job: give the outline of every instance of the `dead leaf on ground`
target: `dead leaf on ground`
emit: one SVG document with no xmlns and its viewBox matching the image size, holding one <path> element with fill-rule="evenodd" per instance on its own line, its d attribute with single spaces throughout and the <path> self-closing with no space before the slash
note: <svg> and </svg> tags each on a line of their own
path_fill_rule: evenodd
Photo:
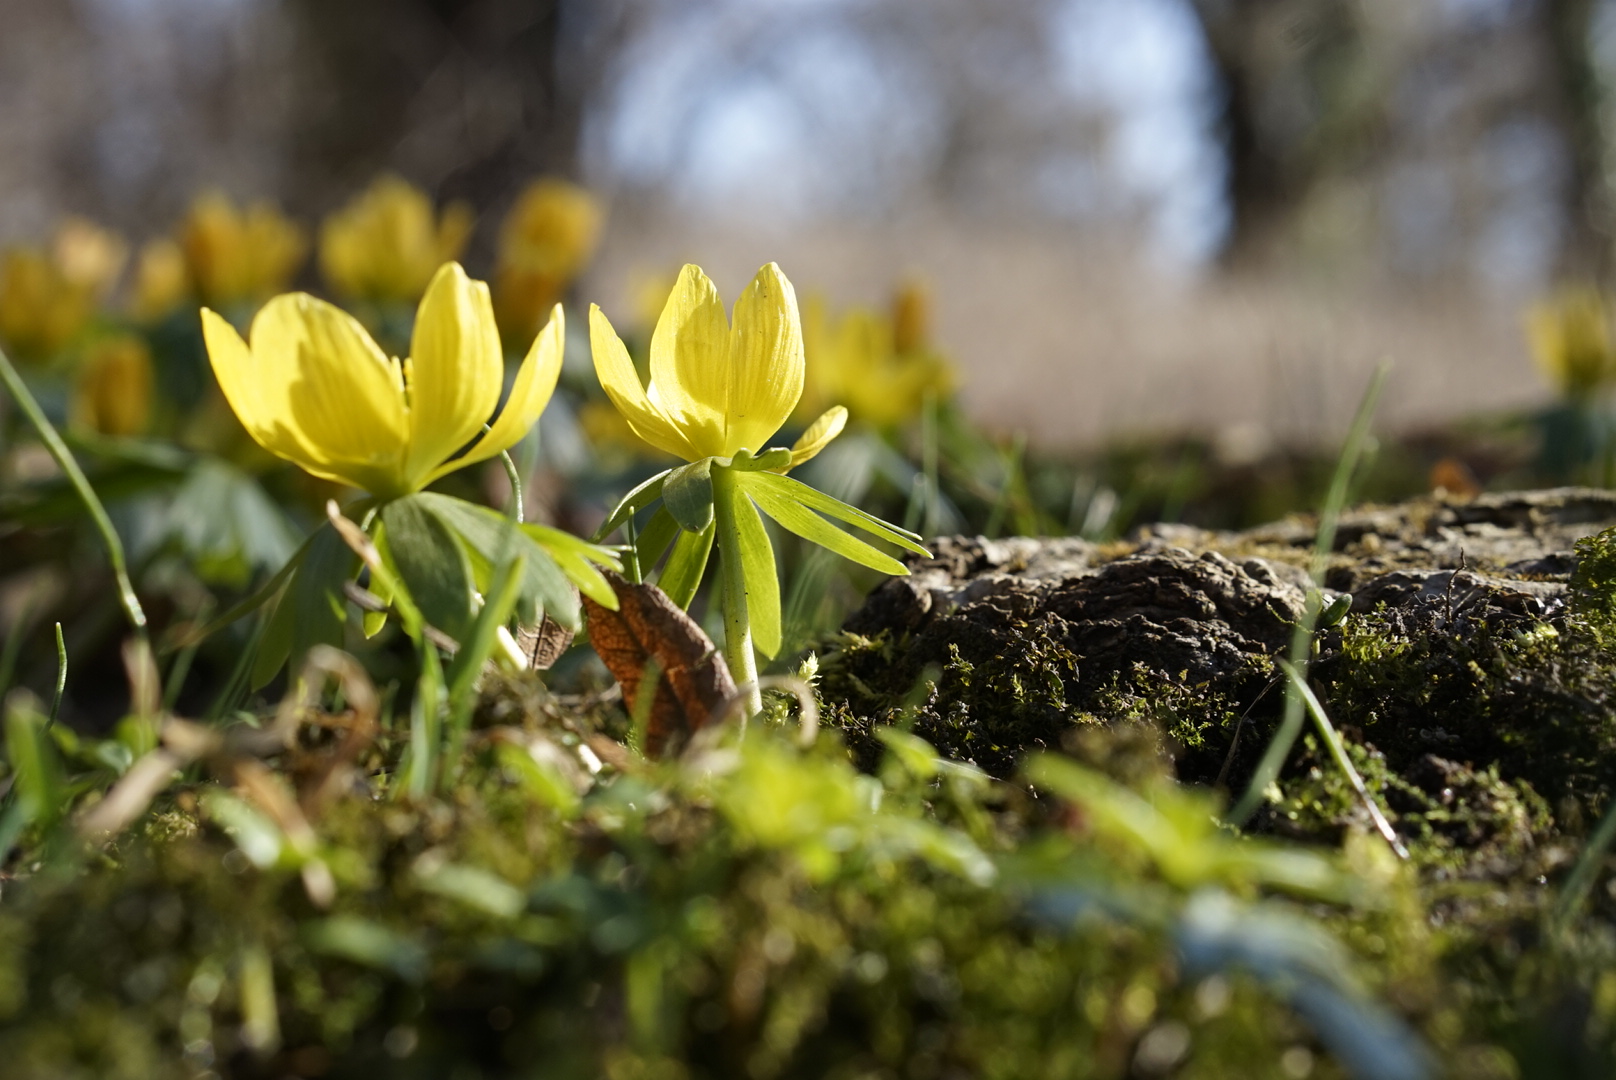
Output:
<svg viewBox="0 0 1616 1080">
<path fill-rule="evenodd" d="M 585 597 L 591 643 L 622 688 L 625 706 L 632 712 L 641 700 L 641 682 L 653 663 L 659 672 L 649 712 L 645 747 L 648 757 L 663 757 L 677 752 L 688 737 L 719 718 L 737 689 L 725 662 L 701 627 L 654 585 L 634 585 L 616 573 L 604 573 L 619 600 L 619 611 L 613 612 Z"/>
<path fill-rule="evenodd" d="M 551 667 L 572 644 L 574 633 L 546 613 L 537 627 L 520 626 L 516 636 L 519 646 L 528 659 L 531 668 L 535 670 L 545 670 Z"/>
</svg>

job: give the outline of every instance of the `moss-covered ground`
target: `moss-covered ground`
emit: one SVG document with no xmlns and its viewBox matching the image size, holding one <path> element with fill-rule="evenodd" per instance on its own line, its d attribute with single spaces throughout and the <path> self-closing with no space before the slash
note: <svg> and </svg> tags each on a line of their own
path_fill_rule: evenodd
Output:
<svg viewBox="0 0 1616 1080">
<path fill-rule="evenodd" d="M 1591 840 L 1616 788 L 1616 536 L 1584 541 L 1566 607 L 1536 621 L 1384 607 L 1356 613 L 1322 637 L 1312 679 L 1372 793 L 1411 853 L 1403 861 L 1372 831 L 1361 801 L 1311 734 L 1302 740 L 1246 833 L 1216 823 L 1278 723 L 1283 699 L 1265 656 L 1199 684 L 1143 664 L 1098 673 L 1047 627 L 1003 618 L 1019 646 L 975 663 L 970 640 L 919 663 L 899 631 L 829 638 L 806 668 L 821 714 L 817 737 L 804 739 L 794 698 L 779 694 L 749 730 L 712 729 L 676 761 L 651 762 L 613 740 L 633 726 L 608 698 L 555 696 L 532 674 L 486 683 L 466 750 L 431 796 L 404 797 L 397 783 L 408 718 L 387 721 L 334 788 L 317 783 L 347 708 L 331 699 L 304 717 L 301 747 L 245 772 L 216 758 L 184 766 L 132 825 L 109 839 L 81 835 L 111 759 L 151 751 L 154 720 L 130 722 L 110 740 L 46 739 L 46 771 L 62 794 L 60 820 L 35 815 L 0 883 L 0 1075 L 24 1079 L 247 1077 L 884 1077 L 1607 1077 L 1616 1069 L 1616 894 Z M 8 720 L 14 732 L 33 722 L 23 702 Z M 24 783 L 8 799 L 43 797 Z"/>
</svg>

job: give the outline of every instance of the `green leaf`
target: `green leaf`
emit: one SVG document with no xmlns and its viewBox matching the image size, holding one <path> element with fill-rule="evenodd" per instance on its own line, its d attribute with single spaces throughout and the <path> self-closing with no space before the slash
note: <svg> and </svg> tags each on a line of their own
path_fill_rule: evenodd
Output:
<svg viewBox="0 0 1616 1080">
<path fill-rule="evenodd" d="M 716 531 L 716 523 L 699 534 L 680 530 L 667 561 L 656 583 L 678 607 L 688 609 L 698 590 L 709 560 Z"/>
<path fill-rule="evenodd" d="M 219 630 L 245 616 L 275 597 L 287 580 L 296 570 L 306 555 L 317 531 L 303 541 L 286 562 L 266 583 L 253 593 L 213 619 L 202 628 L 191 632 L 177 641 L 172 648 L 179 649 L 204 640 Z"/>
<path fill-rule="evenodd" d="M 770 659 L 779 651 L 782 639 L 779 584 L 772 545 L 758 512 L 742 487 L 725 485 L 731 504 L 728 511 L 734 515 L 735 533 L 739 546 L 738 552 L 722 551 L 722 558 L 739 557 L 746 593 L 746 610 L 756 648 Z"/>
<path fill-rule="evenodd" d="M 451 662 L 446 674 L 451 708 L 458 711 L 462 701 L 469 701 L 475 679 L 492 653 L 498 639 L 498 631 L 510 618 L 518 598 L 525 556 L 521 555 L 498 570 L 483 605 L 459 651 Z"/>
<path fill-rule="evenodd" d="M 520 555 L 526 558 L 515 615 L 523 625 L 537 625 L 547 611 L 555 621 L 574 629 L 578 626 L 580 605 L 565 572 L 549 549 L 534 533 L 540 526 L 519 526 L 496 511 L 452 497 L 433 493 L 421 493 L 410 498 L 429 511 L 463 543 L 472 559 L 476 583 L 486 590 L 495 570 Z"/>
<path fill-rule="evenodd" d="M 352 915 L 338 915 L 303 923 L 303 943 L 313 952 L 344 959 L 363 966 L 390 972 L 411 983 L 418 983 L 426 977 L 430 959 L 427 949 L 413 937 L 393 930 L 373 921 Z"/>
<path fill-rule="evenodd" d="M 251 804 L 228 791 L 218 787 L 208 787 L 202 792 L 201 803 L 204 813 L 232 838 L 242 853 L 259 869 L 268 869 L 276 866 L 289 846 L 283 832 L 275 822 Z"/>
<path fill-rule="evenodd" d="M 17 803 L 26 808 L 24 818 L 48 827 L 56 822 L 64 810 L 68 795 L 60 759 L 49 739 L 44 736 L 45 718 L 32 707 L 33 698 L 24 695 L 11 697 L 5 716 L 5 737 L 7 757 L 14 774 Z"/>
<path fill-rule="evenodd" d="M 511 618 L 518 599 L 526 561 L 525 555 L 518 555 L 515 560 L 500 567 L 491 583 L 483 606 L 446 673 L 449 706 L 448 743 L 445 753 L 446 768 L 441 773 L 446 790 L 458 779 L 466 737 L 477 698 L 474 689 L 475 682 L 498 643 L 498 633 Z"/>
<path fill-rule="evenodd" d="M 760 474 L 749 474 L 741 479 L 742 488 L 770 518 L 789 531 L 850 560 L 886 574 L 904 575 L 909 572 L 903 564 L 826 520 L 812 510 L 772 489 L 766 484 L 748 483 L 751 478 Z"/>
<path fill-rule="evenodd" d="M 729 466 L 739 471 L 772 471 L 788 468 L 791 463 L 791 449 L 782 447 L 775 447 L 755 456 L 743 448 L 735 454 Z"/>
<path fill-rule="evenodd" d="M 672 470 L 666 470 L 645 481 L 629 492 L 617 505 L 593 537 L 594 541 L 600 542 L 617 530 L 634 514 L 662 496 L 664 483 Z"/>
<path fill-rule="evenodd" d="M 682 535 L 686 535 L 666 507 L 662 506 L 653 514 L 643 530 L 634 537 L 634 549 L 641 581 L 648 576 L 667 552 L 670 546 Z"/>
<path fill-rule="evenodd" d="M 670 471 L 662 488 L 662 494 L 664 505 L 681 527 L 688 531 L 698 533 L 704 531 L 713 520 L 713 488 L 711 470 L 716 460 L 719 465 L 726 464 L 713 458 L 704 458 Z"/>
<path fill-rule="evenodd" d="M 288 661 L 295 667 L 315 644 L 342 645 L 346 615 L 343 585 L 354 578 L 360 560 L 329 524 L 322 526 L 309 538 L 281 597 L 260 646 L 252 671 L 251 688 L 262 688 Z"/>
<path fill-rule="evenodd" d="M 250 675 L 249 686 L 255 690 L 263 687 L 284 667 L 291 655 L 295 605 L 284 593 L 270 614 L 266 627 L 259 640 Z"/>
<path fill-rule="evenodd" d="M 767 472 L 746 472 L 738 476 L 749 493 L 764 491 L 792 501 L 868 532 L 881 539 L 923 556 L 930 557 L 931 553 L 920 544 L 921 537 L 917 534 L 888 523 L 789 477 Z"/>
<path fill-rule="evenodd" d="M 602 567 L 621 572 L 621 562 L 615 552 L 556 529 L 540 525 L 522 525 L 522 529 L 560 568 L 567 578 L 587 596 L 611 610 L 616 610 L 618 606 L 616 594 L 597 568 Z M 576 629 L 576 602 L 569 592 L 568 597 L 573 603 L 573 622 L 568 625 Z"/>
<path fill-rule="evenodd" d="M 429 623 L 458 641 L 464 641 L 473 619 L 473 578 L 468 559 L 450 526 L 434 513 L 420 495 L 391 500 L 380 513 L 386 532 L 388 554 L 398 575 Z"/>
<path fill-rule="evenodd" d="M 437 648 L 429 638 L 420 640 L 421 670 L 410 712 L 410 733 L 408 747 L 400 766 L 401 782 L 396 792 L 409 798 L 422 799 L 430 793 L 442 748 L 440 743 L 442 718 L 445 702 L 444 675 Z"/>
<path fill-rule="evenodd" d="M 376 572 L 372 568 L 367 589 L 384 604 L 393 605 L 395 598 L 391 575 Z M 367 639 L 374 637 L 385 625 L 388 611 L 365 611 L 362 616 L 363 632 Z M 379 551 L 386 548 L 385 527 L 379 520 L 373 524 L 372 539 Z"/>
</svg>

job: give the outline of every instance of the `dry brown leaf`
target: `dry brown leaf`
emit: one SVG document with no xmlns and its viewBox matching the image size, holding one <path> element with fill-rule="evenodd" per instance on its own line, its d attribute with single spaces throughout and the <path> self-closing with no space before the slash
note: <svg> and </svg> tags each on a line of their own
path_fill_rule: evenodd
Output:
<svg viewBox="0 0 1616 1080">
<path fill-rule="evenodd" d="M 559 623 L 546 613 L 537 627 L 520 626 L 516 635 L 518 645 L 527 657 L 531 668 L 535 670 L 545 670 L 551 667 L 573 643 L 574 632 Z"/>
<path fill-rule="evenodd" d="M 616 573 L 604 573 L 619 600 L 619 611 L 613 612 L 585 597 L 591 643 L 622 688 L 625 706 L 632 712 L 641 700 L 641 682 L 652 665 L 658 673 L 647 725 L 646 752 L 651 758 L 676 754 L 688 737 L 721 717 L 736 688 L 727 664 L 699 625 L 654 585 L 632 584 Z"/>
</svg>

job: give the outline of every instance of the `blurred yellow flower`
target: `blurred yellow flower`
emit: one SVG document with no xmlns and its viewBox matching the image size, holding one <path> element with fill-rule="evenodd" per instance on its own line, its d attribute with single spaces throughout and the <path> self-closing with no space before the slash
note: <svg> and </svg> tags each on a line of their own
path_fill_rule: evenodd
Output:
<svg viewBox="0 0 1616 1080">
<path fill-rule="evenodd" d="M 396 175 L 384 175 L 375 180 L 366 192 L 326 218 L 321 227 L 319 255 L 322 274 L 337 293 L 356 300 L 414 302 L 419 299 L 438 267 L 460 256 L 474 223 L 471 208 L 462 202 L 450 203 L 438 217 L 427 194 Z"/>
<path fill-rule="evenodd" d="M 53 356 L 69 345 L 88 323 L 98 304 L 115 285 L 128 251 L 122 238 L 81 218 L 68 218 L 59 228 L 49 252 L 36 248 L 13 248 L 0 255 L 0 342 L 24 360 L 39 361 Z"/>
<path fill-rule="evenodd" d="M 771 438 L 792 413 L 802 392 L 804 362 L 800 319 L 793 287 L 773 262 L 760 269 L 735 305 L 732 327 L 713 282 L 695 265 L 685 265 L 651 336 L 649 386 L 642 385 L 625 346 L 598 305 L 591 308 L 591 344 L 596 370 L 603 387 L 636 435 L 655 447 L 688 461 L 733 455 L 742 448 L 761 455 Z M 792 448 L 791 467 L 812 458 L 841 431 L 847 412 L 838 406 L 827 411 Z"/>
<path fill-rule="evenodd" d="M 1577 399 L 1590 398 L 1616 381 L 1616 349 L 1613 345 L 1610 311 L 1603 297 L 1593 287 L 1577 287 L 1562 291 L 1557 296 L 1533 306 L 1527 313 L 1526 327 L 1529 344 L 1536 361 L 1567 398 Z"/>
<path fill-rule="evenodd" d="M 385 499 L 416 492 L 449 472 L 499 454 L 521 439 L 535 423 L 554 390 L 562 361 L 565 324 L 559 304 L 522 363 L 505 405 L 493 419 L 503 388 L 504 361 L 486 284 L 469 279 L 459 264 L 448 263 L 435 274 L 418 308 L 408 360 L 389 359 L 357 321 L 331 304 L 301 293 L 279 296 L 267 303 L 252 322 L 250 347 L 224 318 L 205 308 L 201 317 L 211 363 L 225 396 L 250 435 L 266 449 L 319 477 L 359 487 Z"/>
<path fill-rule="evenodd" d="M 499 323 L 506 336 L 520 342 L 536 331 L 539 320 L 561 296 L 593 255 L 603 223 L 603 212 L 597 200 L 585 189 L 557 178 L 536 180 L 526 188 L 502 224 L 498 239 L 493 287 Z"/>
<path fill-rule="evenodd" d="M 845 404 L 852 418 L 879 428 L 893 428 L 918 416 L 928 393 L 941 400 L 952 391 L 955 380 L 953 366 L 927 343 L 925 294 L 908 286 L 897 294 L 892 319 L 866 308 L 854 308 L 833 320 L 821 298 L 810 298 L 804 318 L 804 344 L 807 361 L 807 385 L 796 417 L 802 421 L 833 402 Z"/>
<path fill-rule="evenodd" d="M 52 252 L 55 263 L 63 278 L 73 286 L 85 290 L 97 301 L 104 299 L 116 283 L 128 256 L 128 245 L 121 236 L 80 217 L 68 217 L 59 227 L 54 240 Z"/>
<path fill-rule="evenodd" d="M 40 361 L 57 354 L 73 340 L 87 323 L 94 309 L 94 295 L 87 290 L 73 285 L 44 253 L 36 249 L 12 249 L 0 256 L 0 341 L 22 361 Z"/>
<path fill-rule="evenodd" d="M 128 334 L 101 339 L 89 349 L 79 373 L 73 397 L 71 419 L 75 426 L 113 436 L 131 436 L 143 433 L 149 424 L 153 396 L 154 370 L 150 351 L 140 338 Z"/>
<path fill-rule="evenodd" d="M 221 192 L 206 192 L 195 200 L 182 226 L 179 239 L 195 292 L 202 303 L 219 306 L 262 301 L 286 287 L 301 265 L 308 251 L 305 232 L 268 202 L 257 202 L 243 211 Z"/>
<path fill-rule="evenodd" d="M 156 322 L 179 307 L 191 293 L 191 285 L 184 254 L 178 243 L 168 238 L 158 238 L 149 241 L 142 246 L 136 261 L 130 309 L 132 315 L 141 322 Z"/>
</svg>

